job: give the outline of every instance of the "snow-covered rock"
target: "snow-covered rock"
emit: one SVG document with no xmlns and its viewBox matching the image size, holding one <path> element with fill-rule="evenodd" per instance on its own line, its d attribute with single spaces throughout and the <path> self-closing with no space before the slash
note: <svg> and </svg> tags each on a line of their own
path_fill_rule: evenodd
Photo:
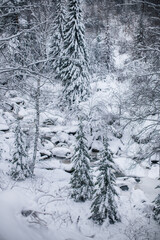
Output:
<svg viewBox="0 0 160 240">
<path fill-rule="evenodd" d="M 5 120 L 1 115 L 0 117 L 0 131 L 8 131 L 9 130 L 9 126 L 7 124 Z"/>
<path fill-rule="evenodd" d="M 40 160 L 47 159 L 51 157 L 52 155 L 53 154 L 49 151 L 45 149 L 42 149 L 38 152 L 40 152 Z"/>
<path fill-rule="evenodd" d="M 44 125 L 42 126 L 51 125 L 63 125 L 64 119 L 63 117 L 59 116 L 56 112 L 52 111 L 47 112 L 49 111 L 45 112 L 43 112 L 41 113 L 40 124 Z"/>
<path fill-rule="evenodd" d="M 76 134 L 77 130 L 78 130 L 78 126 L 66 126 L 64 130 L 64 132 L 68 133 L 69 134 Z"/>
<path fill-rule="evenodd" d="M 99 151 L 103 150 L 103 145 L 101 141 L 94 140 L 91 147 L 93 153 L 94 152 L 101 152 Z"/>
<path fill-rule="evenodd" d="M 28 118 L 33 118 L 34 113 L 35 115 L 35 110 L 33 109 L 24 109 L 22 106 L 21 108 L 18 114 L 19 114 L 19 117 L 23 118 L 24 117 L 28 117 L 26 118 L 30 117 Z"/>
<path fill-rule="evenodd" d="M 46 139 L 44 140 L 43 140 L 42 144 L 44 148 L 44 149 L 51 150 L 54 148 L 54 144 L 50 141 Z"/>
<path fill-rule="evenodd" d="M 71 152 L 70 149 L 69 149 L 65 147 L 55 147 L 52 151 L 53 156 L 61 158 L 66 158 L 67 156 L 67 158 L 71 156 Z"/>
<path fill-rule="evenodd" d="M 23 98 L 19 97 L 13 97 L 15 98 L 11 99 L 11 102 L 19 104 L 25 104 L 25 100 Z"/>
<path fill-rule="evenodd" d="M 51 138 L 51 142 L 54 144 L 58 144 L 59 142 L 59 140 L 57 135 L 56 135 Z"/>
<path fill-rule="evenodd" d="M 9 129 L 8 125 L 6 124 L 1 124 L 0 122 L 0 131 L 8 131 Z"/>
<path fill-rule="evenodd" d="M 122 189 L 120 190 L 124 191 L 128 191 L 129 189 L 128 185 L 123 185 L 119 187 Z"/>
<path fill-rule="evenodd" d="M 9 90 L 11 91 L 7 91 L 6 96 L 7 98 L 11 98 L 9 97 L 14 98 L 18 96 L 18 92 L 15 90 Z"/>
<path fill-rule="evenodd" d="M 59 142 L 66 143 L 67 143 L 69 139 L 69 135 L 67 133 L 63 132 L 58 132 L 57 134 L 57 138 Z"/>
<path fill-rule="evenodd" d="M 131 193 L 131 198 L 133 202 L 134 205 L 135 203 L 135 206 L 141 207 L 141 204 L 148 201 L 147 200 L 147 199 L 144 193 L 141 189 L 133 189 Z"/>
</svg>

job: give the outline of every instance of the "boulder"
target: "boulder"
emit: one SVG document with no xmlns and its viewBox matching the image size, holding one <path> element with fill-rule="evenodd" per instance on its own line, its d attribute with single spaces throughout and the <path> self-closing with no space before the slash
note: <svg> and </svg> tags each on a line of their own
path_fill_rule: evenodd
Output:
<svg viewBox="0 0 160 240">
<path fill-rule="evenodd" d="M 0 122 L 0 131 L 8 131 L 9 129 L 8 125 L 4 124 L 1 124 Z"/>
<path fill-rule="evenodd" d="M 7 124 L 5 120 L 1 115 L 0 117 L 0 131 L 8 131 L 9 130 L 9 126 Z"/>
<path fill-rule="evenodd" d="M 66 126 L 64 130 L 65 133 L 66 131 L 66 133 L 75 135 L 78 129 L 78 126 Z"/>
<path fill-rule="evenodd" d="M 91 146 L 92 152 L 96 153 L 100 152 L 103 148 L 103 145 L 101 141 L 95 140 L 94 140 Z"/>
<path fill-rule="evenodd" d="M 71 157 L 71 153 L 70 149 L 69 149 L 65 147 L 55 147 L 52 151 L 53 156 L 60 158 L 70 158 Z"/>
<path fill-rule="evenodd" d="M 58 132 L 56 136 L 59 143 L 68 143 L 69 139 L 69 137 L 67 133 L 63 132 Z"/>
<path fill-rule="evenodd" d="M 119 187 L 122 189 L 120 190 L 124 191 L 128 191 L 129 189 L 128 185 L 123 185 Z"/>
<path fill-rule="evenodd" d="M 141 181 L 140 178 L 136 177 L 135 176 L 135 181 L 138 183 Z"/>
<path fill-rule="evenodd" d="M 52 150 L 54 148 L 54 144 L 50 141 L 46 139 L 43 139 L 42 141 L 42 145 L 44 148 L 44 149 L 48 150 Z"/>
<path fill-rule="evenodd" d="M 25 103 L 24 99 L 19 97 L 15 97 L 11 100 L 14 104 L 15 103 L 19 105 L 20 104 L 24 105 Z"/>
<path fill-rule="evenodd" d="M 50 158 L 52 155 L 53 154 L 49 151 L 44 149 L 39 151 L 40 153 L 40 160 L 44 160 Z"/>
</svg>

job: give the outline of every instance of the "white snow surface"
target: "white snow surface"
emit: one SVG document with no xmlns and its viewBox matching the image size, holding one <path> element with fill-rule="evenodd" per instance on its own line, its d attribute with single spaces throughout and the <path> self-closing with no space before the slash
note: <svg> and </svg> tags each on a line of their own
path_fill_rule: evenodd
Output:
<svg viewBox="0 0 160 240">
<path fill-rule="evenodd" d="M 42 163 L 38 163 L 36 169 L 34 178 L 25 180 L 25 182 L 13 182 L 8 176 L 3 173 L 0 174 L 3 178 L 2 189 L 0 193 L 0 239 L 3 240 L 53 240 L 84 240 L 89 239 L 102 240 L 106 239 L 117 240 L 127 240 L 129 234 L 131 238 L 134 232 L 139 236 L 138 240 L 145 239 L 144 236 L 149 236 L 151 240 L 159 240 L 160 234 L 159 228 L 152 218 L 152 202 L 159 190 L 154 188 L 158 185 L 158 179 L 152 179 L 148 177 L 142 178 L 138 184 L 134 179 L 130 178 L 125 180 L 122 178 L 117 178 L 117 186 L 121 183 L 129 185 L 129 191 L 122 191 L 117 187 L 120 197 L 119 202 L 121 218 L 122 222 L 114 225 L 110 225 L 106 222 L 100 227 L 89 220 L 91 200 L 84 203 L 75 203 L 69 196 L 70 187 L 69 183 L 71 175 L 63 170 L 65 164 L 60 164 L 53 159 L 47 163 L 52 164 L 53 170 L 47 170 L 40 167 Z M 37 212 L 39 219 L 37 219 L 31 216 L 26 217 L 22 216 L 21 211 L 24 210 L 31 210 Z M 142 230 L 140 235 L 140 229 Z"/>
</svg>

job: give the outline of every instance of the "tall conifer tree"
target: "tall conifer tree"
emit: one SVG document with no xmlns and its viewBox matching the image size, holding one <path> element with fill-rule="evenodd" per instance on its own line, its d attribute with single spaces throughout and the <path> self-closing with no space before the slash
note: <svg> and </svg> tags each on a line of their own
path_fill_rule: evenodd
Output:
<svg viewBox="0 0 160 240">
<path fill-rule="evenodd" d="M 65 18 L 66 15 L 65 10 L 64 0 L 56 0 L 56 13 L 54 21 L 52 41 L 51 49 L 50 54 L 52 60 L 53 68 L 55 74 L 55 78 L 57 79 L 61 79 L 62 58 L 63 54 L 63 48 L 64 36 Z"/>
<path fill-rule="evenodd" d="M 80 0 L 69 0 L 68 10 L 68 14 L 67 23 L 64 32 L 64 50 L 63 65 L 61 70 L 62 76 L 61 74 L 62 80 L 63 89 L 62 96 L 62 100 L 63 104 L 70 107 L 73 104 L 77 104 L 82 101 L 86 99 L 89 94 L 89 82 L 88 61 L 88 57 L 86 49 L 84 34 L 85 34 L 84 29 L 81 6 Z"/>
</svg>

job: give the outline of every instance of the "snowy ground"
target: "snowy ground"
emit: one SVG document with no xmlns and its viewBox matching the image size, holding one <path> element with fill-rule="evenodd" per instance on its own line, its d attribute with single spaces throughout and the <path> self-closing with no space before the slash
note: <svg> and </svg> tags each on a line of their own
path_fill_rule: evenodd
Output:
<svg viewBox="0 0 160 240">
<path fill-rule="evenodd" d="M 158 185 L 158 181 L 159 180 L 147 177 L 141 177 L 140 182 L 136 182 L 134 178 L 117 178 L 117 187 L 120 197 L 118 201 L 120 206 L 119 210 L 122 218 L 122 222 L 110 226 L 106 223 L 101 227 L 95 225 L 92 221 L 87 218 L 90 216 L 90 201 L 83 203 L 77 203 L 69 198 L 69 186 L 70 174 L 64 171 L 65 165 L 57 160 L 51 159 L 50 163 L 55 170 L 47 170 L 42 168 L 42 163 L 38 164 L 35 173 L 35 177 L 32 179 L 28 179 L 24 182 L 13 182 L 5 173 L 5 171 L 1 172 L 1 182 L 0 203 L 0 240 L 52 240 L 50 239 L 59 240 L 82 240 L 89 239 L 102 240 L 107 239 L 115 240 L 140 239 L 159 240 L 160 238 L 160 231 L 159 227 L 152 218 L 152 202 L 159 190 L 154 188 Z M 26 217 L 21 214 L 22 210 L 33 210 L 32 214 Z M 118 187 L 122 185 L 127 185 L 130 189 L 127 191 L 123 191 Z M 3 169 L 5 168 L 5 164 L 3 164 Z M 0 167 L 2 168 L 2 162 Z"/>
<path fill-rule="evenodd" d="M 159 184 L 158 175 L 158 165 L 146 168 L 145 164 L 138 165 L 133 167 L 131 160 L 124 153 L 127 137 L 123 137 L 122 142 L 117 138 L 112 139 L 111 144 L 112 151 L 116 153 L 119 147 L 123 150 L 122 154 L 116 155 L 115 161 L 119 167 L 128 177 L 117 178 L 117 190 L 120 197 L 118 200 L 119 210 L 122 222 L 114 225 L 108 225 L 106 221 L 101 227 L 96 225 L 89 219 L 91 202 L 79 203 L 74 202 L 69 196 L 70 184 L 69 186 L 70 174 L 63 170 L 72 168 L 71 164 L 65 160 L 72 155 L 75 142 L 75 134 L 77 130 L 77 122 L 68 120 L 57 110 L 48 109 L 41 112 L 40 127 L 41 141 L 39 144 L 40 161 L 36 164 L 35 177 L 21 182 L 14 182 L 7 174 L 9 171 L 13 145 L 14 141 L 14 124 L 15 120 L 10 112 L 0 111 L 0 187 L 0 240 L 84 240 L 88 239 L 101 240 L 160 240 L 160 231 L 159 227 L 152 217 L 152 202 L 158 194 L 159 190 L 154 188 Z M 100 82 L 92 87 L 97 89 L 95 95 L 83 108 L 87 115 L 97 105 L 101 105 L 102 100 L 114 99 L 114 104 L 105 106 L 108 116 L 112 113 L 117 111 L 116 97 L 117 89 L 121 92 L 119 85 L 109 84 Z M 35 110 L 25 101 L 24 105 L 20 105 L 20 115 L 22 118 L 23 128 L 29 128 L 31 136 L 34 128 L 33 122 Z M 92 148 L 101 150 L 102 144 L 95 139 L 88 137 L 89 143 Z M 21 100 L 14 97 L 8 97 L 8 101 L 12 102 Z M 129 191 L 122 191 L 120 186 L 127 186 Z M 30 211 L 26 217 L 24 211 Z M 135 177 L 139 178 L 140 182 L 135 181 Z M 98 117 L 93 113 L 92 117 Z M 109 94 L 108 89 L 112 89 Z"/>
</svg>

